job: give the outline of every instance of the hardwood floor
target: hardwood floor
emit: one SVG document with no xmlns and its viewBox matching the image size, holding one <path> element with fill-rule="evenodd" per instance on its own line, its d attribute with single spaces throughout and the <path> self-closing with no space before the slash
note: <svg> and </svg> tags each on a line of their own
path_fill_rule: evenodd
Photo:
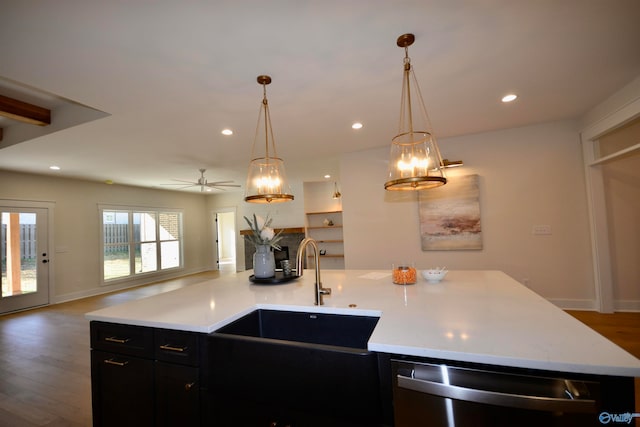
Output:
<svg viewBox="0 0 640 427">
<path fill-rule="evenodd" d="M 83 317 L 86 312 L 194 284 L 221 275 L 217 270 L 161 282 L 132 289 L 0 317 L 0 427 L 32 427 L 36 426 L 55 427 L 91 427 L 89 333 L 88 321 Z M 569 313 L 640 358 L 640 313 L 627 313 L 605 314 L 573 311 Z M 636 397 L 640 398 L 640 381 L 636 380 Z"/>
<path fill-rule="evenodd" d="M 212 271 L 143 286 L 132 289 L 8 315 L 0 316 L 0 427 L 32 427 L 36 426 L 57 427 L 86 427 L 92 425 L 91 409 L 89 334 L 89 323 L 84 317 L 85 312 L 176 289 L 220 276 L 220 272 Z"/>
<path fill-rule="evenodd" d="M 571 315 L 592 328 L 636 357 L 640 359 L 640 313 L 622 312 L 609 314 L 587 311 L 566 311 Z M 636 413 L 640 413 L 640 378 L 636 378 L 635 383 Z M 636 417 L 635 425 L 640 427 L 640 419 Z"/>
</svg>

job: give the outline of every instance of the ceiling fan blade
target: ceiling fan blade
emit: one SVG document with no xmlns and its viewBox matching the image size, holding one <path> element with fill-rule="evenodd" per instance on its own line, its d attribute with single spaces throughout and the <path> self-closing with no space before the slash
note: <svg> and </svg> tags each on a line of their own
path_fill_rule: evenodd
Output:
<svg viewBox="0 0 640 427">
<path fill-rule="evenodd" d="M 177 179 L 172 179 L 172 181 L 181 182 L 181 183 L 185 183 L 193 185 L 198 185 L 198 183 L 194 183 L 193 181 Z"/>
<path fill-rule="evenodd" d="M 194 186 L 198 185 L 190 182 L 186 182 L 186 181 L 183 183 L 162 183 L 159 185 L 168 186 L 179 186 L 188 187 Z"/>
<path fill-rule="evenodd" d="M 237 184 L 228 184 L 225 182 L 234 182 L 232 181 L 226 181 L 222 182 L 219 182 L 207 183 L 206 186 L 211 187 L 241 187 L 241 185 Z"/>
<path fill-rule="evenodd" d="M 175 187 L 175 189 L 180 190 L 190 188 L 195 186 L 193 185 L 175 184 L 161 184 L 159 185 L 168 186 L 174 186 L 179 185 L 179 187 Z"/>
<path fill-rule="evenodd" d="M 179 189 L 194 187 L 200 187 L 200 191 L 203 192 L 208 188 L 212 188 L 221 190 L 225 191 L 223 187 L 242 187 L 238 184 L 231 184 L 234 182 L 231 180 L 212 182 L 207 182 L 207 181 L 204 175 L 206 169 L 199 169 L 200 175 L 199 179 L 196 182 L 192 181 L 177 179 L 171 179 L 177 183 L 172 183 L 160 184 L 168 186 L 176 185 L 181 186 Z"/>
</svg>

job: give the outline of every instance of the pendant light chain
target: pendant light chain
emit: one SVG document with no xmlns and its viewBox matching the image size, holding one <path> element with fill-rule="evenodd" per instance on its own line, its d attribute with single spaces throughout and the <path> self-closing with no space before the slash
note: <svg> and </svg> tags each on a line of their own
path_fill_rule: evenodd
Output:
<svg viewBox="0 0 640 427">
<path fill-rule="evenodd" d="M 412 69 L 411 66 L 411 60 L 408 54 L 408 46 L 405 46 L 404 70 L 403 89 L 403 98 L 406 90 L 407 102 L 406 104 L 408 108 L 409 130 L 410 133 L 413 133 L 413 117 L 411 99 L 411 95 L 410 74 Z M 402 110 L 404 114 L 404 98 L 403 103 Z M 404 121 L 404 117 L 402 117 L 403 123 Z"/>
<path fill-rule="evenodd" d="M 268 101 L 266 93 L 266 83 L 262 83 L 263 87 L 263 99 L 259 109 L 258 120 L 254 136 L 254 145 L 253 143 L 251 158 L 255 158 L 256 143 L 259 135 L 261 122 L 264 114 L 265 153 L 265 158 L 268 159 L 272 157 L 277 157 L 277 152 L 275 146 L 275 140 L 273 134 L 273 128 L 271 122 L 270 112 L 268 106 Z M 270 146 L 274 156 L 270 156 Z M 268 144 L 270 140 L 272 144 Z"/>
<path fill-rule="evenodd" d="M 431 149 L 434 150 L 436 155 L 435 158 L 440 159 L 440 166 L 442 166 L 442 158 L 437 141 L 430 118 L 429 114 L 427 112 L 424 100 L 414 72 L 413 68 L 411 68 L 410 73 L 414 80 L 415 96 L 417 98 L 425 124 L 427 128 L 425 129 L 430 135 L 434 143 Z M 411 126 L 411 132 L 413 129 Z"/>
<path fill-rule="evenodd" d="M 264 110 L 265 124 L 264 123 L 265 129 L 265 148 L 266 158 L 269 159 L 269 128 L 268 111 L 269 113 L 268 107 L 268 103 L 266 93 L 266 84 L 263 83 L 263 98 L 262 105 Z"/>
<path fill-rule="evenodd" d="M 266 84 L 263 84 L 263 93 L 264 97 L 263 102 L 265 113 L 265 123 L 266 155 L 269 159 L 269 136 L 270 138 L 273 155 L 273 157 L 277 157 L 274 135 L 273 134 L 273 128 L 271 122 L 270 111 L 268 106 L 268 102 L 266 94 Z"/>
<path fill-rule="evenodd" d="M 254 137 L 254 142 L 252 147 L 251 158 L 251 159 L 255 159 L 256 146 L 257 140 L 258 142 L 258 137 L 260 130 L 260 125 L 263 112 L 263 105 L 260 105 L 259 109 L 258 120 L 256 126 Z"/>
</svg>

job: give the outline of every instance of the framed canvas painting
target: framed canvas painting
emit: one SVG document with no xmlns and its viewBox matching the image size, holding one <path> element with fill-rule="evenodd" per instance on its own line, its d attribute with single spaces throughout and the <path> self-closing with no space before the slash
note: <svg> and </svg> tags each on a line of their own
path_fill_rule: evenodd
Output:
<svg viewBox="0 0 640 427">
<path fill-rule="evenodd" d="M 449 179 L 446 185 L 434 189 L 419 191 L 419 209 L 421 244 L 423 251 L 438 250 L 482 250 L 482 234 L 480 216 L 479 175 L 468 175 L 466 176 L 459 176 Z"/>
</svg>

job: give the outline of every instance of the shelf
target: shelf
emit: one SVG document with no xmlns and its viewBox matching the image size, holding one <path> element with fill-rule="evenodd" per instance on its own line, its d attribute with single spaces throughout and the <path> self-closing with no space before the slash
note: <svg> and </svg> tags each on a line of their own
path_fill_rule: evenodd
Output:
<svg viewBox="0 0 640 427">
<path fill-rule="evenodd" d="M 281 229 L 282 230 L 282 234 L 293 233 L 297 233 L 304 234 L 305 230 L 304 227 L 291 227 L 289 228 L 278 228 L 274 229 L 274 232 L 278 233 Z M 243 236 L 248 235 L 250 235 L 254 232 L 250 229 L 243 229 L 245 230 L 240 230 L 239 234 Z"/>
<path fill-rule="evenodd" d="M 345 260 L 344 249 L 343 231 L 342 210 L 327 210 L 325 211 L 306 212 L 306 236 L 314 239 L 321 250 L 331 252 L 324 255 L 319 255 L 319 258 L 325 258 L 326 268 L 335 269 L 343 269 Z M 325 221 L 327 222 L 331 221 L 333 225 L 325 225 Z M 307 257 L 313 259 L 313 255 L 306 253 Z M 326 206 L 330 209 L 335 206 Z M 307 263 L 312 262 L 309 259 Z"/>
<path fill-rule="evenodd" d="M 336 211 L 331 211 L 313 212 L 307 212 L 306 215 L 318 215 L 329 214 L 342 213 L 342 211 L 340 210 Z"/>
</svg>

